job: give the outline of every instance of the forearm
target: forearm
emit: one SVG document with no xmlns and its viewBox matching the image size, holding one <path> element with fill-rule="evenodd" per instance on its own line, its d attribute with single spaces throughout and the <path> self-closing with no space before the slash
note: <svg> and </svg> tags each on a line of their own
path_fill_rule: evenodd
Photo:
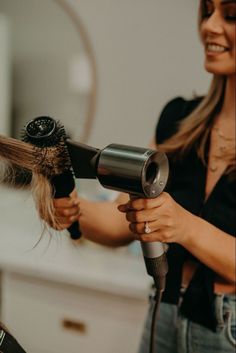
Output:
<svg viewBox="0 0 236 353">
<path fill-rule="evenodd" d="M 163 192 L 157 198 L 149 199 L 134 199 L 127 203 L 120 206 L 119 209 L 121 212 L 126 213 L 126 217 L 130 224 L 130 228 L 135 235 L 135 238 L 144 242 L 159 241 L 166 243 L 177 243 L 181 245 L 185 248 L 203 263 L 213 270 L 222 277 L 231 282 L 235 282 L 235 263 L 236 259 L 235 252 L 235 238 L 217 228 L 201 218 L 194 215 L 177 203 L 170 194 Z M 152 233 L 145 234 L 145 225 L 147 221 Z"/>
<path fill-rule="evenodd" d="M 105 201 L 99 202 L 89 201 L 84 199 L 80 199 L 80 213 L 79 220 L 82 233 L 83 236 L 88 239 L 99 244 L 113 247 L 125 245 L 131 242 L 133 239 L 132 233 L 129 230 L 128 222 L 126 220 L 124 214 L 120 213 L 117 209 L 119 202 L 118 200 L 114 201 Z"/>
<path fill-rule="evenodd" d="M 235 283 L 236 279 L 236 262 L 235 241 L 234 237 L 222 231 L 211 224 L 200 218 L 196 216 L 191 215 L 191 228 L 188 229 L 181 243 L 184 247 L 203 263 L 213 270 L 222 277 L 231 282 Z"/>
</svg>

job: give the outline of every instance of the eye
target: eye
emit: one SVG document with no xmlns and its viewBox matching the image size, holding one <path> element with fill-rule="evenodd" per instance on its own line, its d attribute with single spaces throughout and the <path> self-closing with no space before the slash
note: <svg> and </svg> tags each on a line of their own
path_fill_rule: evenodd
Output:
<svg viewBox="0 0 236 353">
<path fill-rule="evenodd" d="M 208 18 L 213 14 L 214 10 L 214 6 L 212 2 L 208 1 L 204 1 L 202 4 L 202 19 Z"/>
<path fill-rule="evenodd" d="M 230 4 L 225 6 L 223 14 L 225 19 L 228 21 L 235 22 L 236 20 L 236 5 L 232 4 Z"/>
</svg>

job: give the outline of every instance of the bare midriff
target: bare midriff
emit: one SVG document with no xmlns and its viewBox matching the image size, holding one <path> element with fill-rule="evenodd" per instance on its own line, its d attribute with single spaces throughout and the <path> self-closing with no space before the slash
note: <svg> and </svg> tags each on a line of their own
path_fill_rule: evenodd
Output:
<svg viewBox="0 0 236 353">
<path fill-rule="evenodd" d="M 236 291 L 235 284 L 230 283 L 220 276 L 216 275 L 215 279 L 214 288 L 214 293 L 219 294 L 229 294 L 236 293 Z M 182 285 L 183 287 L 187 287 L 191 280 L 198 266 L 198 264 L 194 262 L 190 261 L 186 261 L 184 264 L 183 268 L 182 277 Z"/>
</svg>

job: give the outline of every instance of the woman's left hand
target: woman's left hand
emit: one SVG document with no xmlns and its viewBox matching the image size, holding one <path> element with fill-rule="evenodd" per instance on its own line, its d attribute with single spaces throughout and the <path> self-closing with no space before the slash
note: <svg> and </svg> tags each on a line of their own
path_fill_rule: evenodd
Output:
<svg viewBox="0 0 236 353">
<path fill-rule="evenodd" d="M 126 213 L 126 218 L 129 223 L 129 228 L 135 235 L 135 239 L 146 242 L 151 241 L 159 241 L 167 243 L 173 242 L 180 243 L 184 243 L 191 227 L 191 221 L 194 216 L 177 203 L 168 193 L 164 192 L 154 199 L 131 199 L 127 204 L 119 205 L 118 207 L 119 211 Z M 145 224 L 149 226 L 150 231 L 147 235 L 145 232 Z"/>
</svg>

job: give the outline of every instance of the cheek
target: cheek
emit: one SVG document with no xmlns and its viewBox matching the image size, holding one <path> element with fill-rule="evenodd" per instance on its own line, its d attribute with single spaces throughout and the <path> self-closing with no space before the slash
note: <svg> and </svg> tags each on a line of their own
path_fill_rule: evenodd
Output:
<svg viewBox="0 0 236 353">
<path fill-rule="evenodd" d="M 199 36 L 202 42 L 204 43 L 207 33 L 206 28 L 204 21 L 199 25 Z"/>
<path fill-rule="evenodd" d="M 235 57 L 235 53 L 236 39 L 236 27 L 235 25 L 232 31 L 231 29 L 231 32 L 229 36 L 231 45 L 233 50 L 234 55 Z"/>
<path fill-rule="evenodd" d="M 228 33 L 228 39 L 230 43 L 231 49 L 230 54 L 232 70 L 235 74 L 236 60 L 236 26 L 232 26 Z"/>
</svg>

